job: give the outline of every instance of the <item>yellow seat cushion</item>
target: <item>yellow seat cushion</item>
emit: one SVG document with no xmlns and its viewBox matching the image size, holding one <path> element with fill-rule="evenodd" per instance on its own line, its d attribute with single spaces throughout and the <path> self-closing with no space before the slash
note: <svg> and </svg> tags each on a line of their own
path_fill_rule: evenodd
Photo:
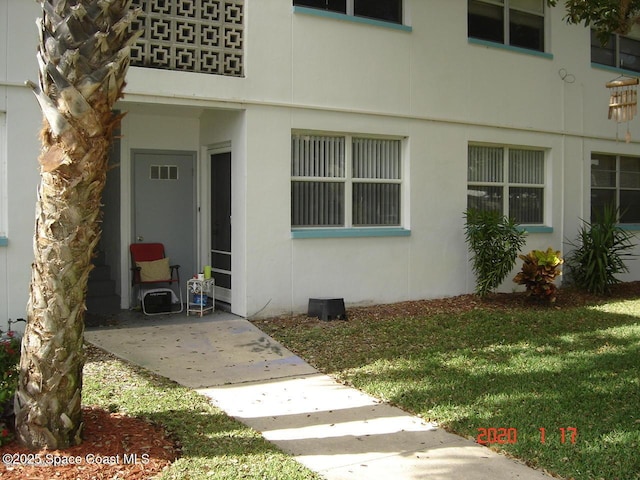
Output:
<svg viewBox="0 0 640 480">
<path fill-rule="evenodd" d="M 169 263 L 169 257 L 157 260 L 144 262 L 136 262 L 136 266 L 140 268 L 140 280 L 144 282 L 167 281 L 171 279 L 171 273 Z"/>
</svg>

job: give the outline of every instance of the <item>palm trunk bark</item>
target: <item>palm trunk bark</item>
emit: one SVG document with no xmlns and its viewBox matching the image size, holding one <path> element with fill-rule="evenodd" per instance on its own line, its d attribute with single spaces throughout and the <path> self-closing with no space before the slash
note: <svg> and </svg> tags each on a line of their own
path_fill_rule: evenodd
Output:
<svg viewBox="0 0 640 480">
<path fill-rule="evenodd" d="M 19 383 L 15 404 L 17 438 L 31 449 L 60 449 L 81 443 L 82 424 L 81 403 L 85 298 L 93 251 L 100 238 L 101 198 L 106 176 L 112 130 L 119 120 L 112 112 L 113 105 L 121 95 L 129 62 L 129 47 L 138 35 L 130 33 L 131 22 L 137 13 L 130 9 L 131 0 L 39 0 L 44 14 L 38 21 L 40 40 L 38 53 L 39 85 L 30 84 L 43 111 L 42 150 L 39 158 L 41 179 L 38 191 L 30 297 L 27 308 L 28 321 L 23 339 Z"/>
</svg>

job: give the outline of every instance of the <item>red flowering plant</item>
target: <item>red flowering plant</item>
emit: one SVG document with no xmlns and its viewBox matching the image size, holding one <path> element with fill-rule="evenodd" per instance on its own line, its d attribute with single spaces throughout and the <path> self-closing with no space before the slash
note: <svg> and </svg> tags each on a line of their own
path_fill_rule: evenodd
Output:
<svg viewBox="0 0 640 480">
<path fill-rule="evenodd" d="M 14 331 L 10 330 L 4 333 L 0 329 L 0 446 L 7 444 L 13 439 L 13 401 L 18 382 L 20 352 L 21 342 Z"/>
</svg>

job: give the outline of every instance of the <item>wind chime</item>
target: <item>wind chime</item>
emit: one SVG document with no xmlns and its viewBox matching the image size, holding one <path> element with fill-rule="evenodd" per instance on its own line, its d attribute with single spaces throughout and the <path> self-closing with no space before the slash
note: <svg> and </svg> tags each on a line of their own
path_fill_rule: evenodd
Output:
<svg viewBox="0 0 640 480">
<path fill-rule="evenodd" d="M 629 121 L 633 119 L 637 113 L 637 89 L 639 82 L 639 78 L 619 77 L 605 84 L 611 92 L 610 94 L 608 118 L 617 121 L 616 134 L 616 140 L 618 137 L 618 125 L 623 122 L 627 122 L 627 131 L 625 135 L 625 140 L 628 144 L 631 140 L 631 135 L 629 129 Z"/>
</svg>

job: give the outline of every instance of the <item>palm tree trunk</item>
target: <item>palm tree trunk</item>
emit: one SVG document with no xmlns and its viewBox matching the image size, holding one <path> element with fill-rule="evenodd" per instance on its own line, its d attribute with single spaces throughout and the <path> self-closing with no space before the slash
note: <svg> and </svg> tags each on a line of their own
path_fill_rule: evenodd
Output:
<svg viewBox="0 0 640 480">
<path fill-rule="evenodd" d="M 131 22 L 137 13 L 130 10 L 131 0 L 40 0 L 44 16 L 38 20 L 40 43 L 38 53 L 39 85 L 30 84 L 43 111 L 42 149 L 40 157 L 41 179 L 38 191 L 31 285 L 27 309 L 28 321 L 23 339 L 19 383 L 15 404 L 17 436 L 20 442 L 32 449 L 60 449 L 81 443 L 82 424 L 81 403 L 85 298 L 93 251 L 100 238 L 101 198 L 106 178 L 111 134 L 119 119 L 112 112 L 113 105 L 121 95 L 129 62 L 129 47 L 138 36 L 130 32 Z"/>
</svg>

